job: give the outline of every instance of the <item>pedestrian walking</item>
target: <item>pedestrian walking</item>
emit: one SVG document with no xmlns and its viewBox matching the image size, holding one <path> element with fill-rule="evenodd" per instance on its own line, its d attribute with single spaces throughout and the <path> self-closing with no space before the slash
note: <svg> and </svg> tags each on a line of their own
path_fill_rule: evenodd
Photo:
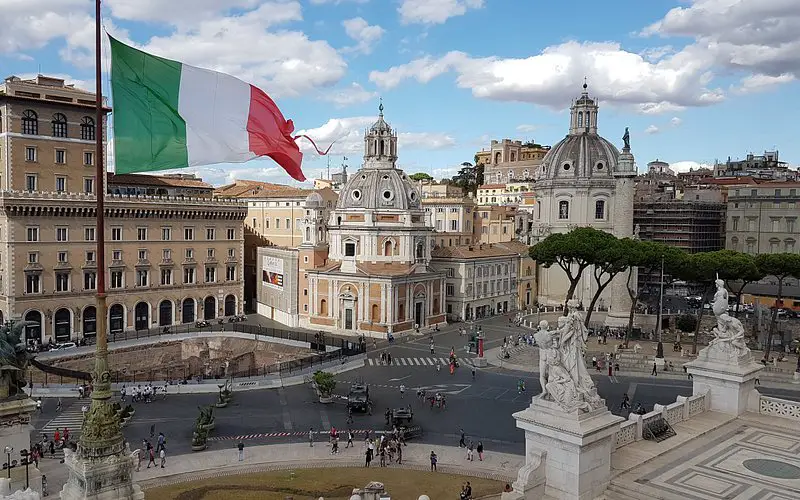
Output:
<svg viewBox="0 0 800 500">
<path fill-rule="evenodd" d="M 652 370 L 651 375 L 656 376 L 657 376 L 657 365 L 654 361 Z"/>
<path fill-rule="evenodd" d="M 473 443 L 470 439 L 468 446 L 467 447 L 467 452 L 466 457 L 468 461 L 474 461 L 474 448 Z"/>
<path fill-rule="evenodd" d="M 479 458 L 479 462 L 483 460 L 483 445 L 481 441 L 479 441 L 477 445 L 476 450 Z"/>
<path fill-rule="evenodd" d="M 56 411 L 59 412 L 63 411 L 62 410 L 62 401 L 60 397 L 59 396 L 57 403 Z"/>
<path fill-rule="evenodd" d="M 370 464 L 372 460 L 372 455 L 373 451 L 370 443 L 367 447 L 365 451 L 365 467 L 370 467 Z"/>
<path fill-rule="evenodd" d="M 630 409 L 630 402 L 629 397 L 627 393 L 624 393 L 623 396 L 622 403 L 621 401 L 620 409 Z"/>
<path fill-rule="evenodd" d="M 388 366 L 391 366 L 392 362 L 392 357 L 390 353 L 387 353 L 386 357 L 386 361 Z"/>
<path fill-rule="evenodd" d="M 88 405 L 85 405 L 85 404 L 81 407 L 83 419 L 85 420 L 87 412 L 88 412 Z"/>
<path fill-rule="evenodd" d="M 403 454 L 402 448 L 403 448 L 401 444 L 398 444 L 397 449 L 397 458 L 396 462 L 399 464 L 402 464 L 402 452 Z"/>
<path fill-rule="evenodd" d="M 331 445 L 331 454 L 338 454 L 338 444 L 339 440 L 337 436 L 333 438 Z"/>
<path fill-rule="evenodd" d="M 55 458 L 55 443 L 52 439 L 49 443 L 49 449 L 51 456 L 51 458 Z"/>
<path fill-rule="evenodd" d="M 148 445 L 148 457 L 149 459 L 148 464 L 146 468 L 150 468 L 151 464 L 155 467 L 156 465 L 155 461 L 156 455 L 155 450 L 149 442 Z"/>
<path fill-rule="evenodd" d="M 437 464 L 438 458 L 434 451 L 431 451 L 430 456 L 431 471 L 437 471 Z"/>
<path fill-rule="evenodd" d="M 166 440 L 164 435 L 163 432 L 159 432 L 158 436 L 157 445 L 156 451 L 158 452 L 164 449 L 165 449 L 165 444 Z"/>
<path fill-rule="evenodd" d="M 36 401 L 36 411 L 40 413 L 42 412 L 42 402 L 41 398 L 38 398 Z"/>
<path fill-rule="evenodd" d="M 57 428 L 54 434 L 54 440 L 56 443 L 60 442 L 61 436 L 60 430 L 61 429 Z"/>
<path fill-rule="evenodd" d="M 237 446 L 238 450 L 238 461 L 243 461 L 244 457 L 244 445 L 242 441 L 240 440 Z"/>
<path fill-rule="evenodd" d="M 310 428 L 308 432 L 308 439 L 310 447 L 313 447 L 313 428 Z"/>
<path fill-rule="evenodd" d="M 166 458 L 166 453 L 164 448 L 162 448 L 159 455 L 160 459 L 160 466 L 161 468 L 165 468 Z"/>
<path fill-rule="evenodd" d="M 347 438 L 346 449 L 352 446 L 354 446 L 353 443 L 353 435 L 352 430 L 348 429 L 347 434 Z"/>
<path fill-rule="evenodd" d="M 463 428 L 461 429 L 460 430 L 460 434 L 459 447 L 462 448 L 466 447 L 465 434 Z"/>
<path fill-rule="evenodd" d="M 403 399 L 406 388 L 407 387 L 403 384 L 401 384 L 399 388 L 400 392 L 400 398 Z"/>
<path fill-rule="evenodd" d="M 608 375 L 609 377 L 613 376 L 613 363 L 609 361 L 608 366 Z"/>
<path fill-rule="evenodd" d="M 65 426 L 63 433 L 64 442 L 69 443 L 70 439 L 70 432 L 68 428 L 66 427 Z"/>
</svg>

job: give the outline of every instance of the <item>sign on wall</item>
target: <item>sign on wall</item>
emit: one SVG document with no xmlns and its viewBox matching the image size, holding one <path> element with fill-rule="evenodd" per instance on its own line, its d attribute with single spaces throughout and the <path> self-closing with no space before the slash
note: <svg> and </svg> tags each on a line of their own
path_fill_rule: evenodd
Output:
<svg viewBox="0 0 800 500">
<path fill-rule="evenodd" d="M 264 256 L 262 262 L 262 280 L 263 284 L 270 286 L 274 288 L 283 289 L 284 276 L 283 271 L 283 260 L 275 257 Z"/>
</svg>

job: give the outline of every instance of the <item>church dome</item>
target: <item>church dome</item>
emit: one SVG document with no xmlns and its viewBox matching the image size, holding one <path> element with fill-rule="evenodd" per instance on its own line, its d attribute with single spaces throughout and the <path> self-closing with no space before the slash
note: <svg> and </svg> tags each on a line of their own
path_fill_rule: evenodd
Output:
<svg viewBox="0 0 800 500">
<path fill-rule="evenodd" d="M 597 126 L 598 114 L 598 106 L 595 100 L 589 96 L 586 84 L 584 82 L 582 95 L 574 101 L 570 109 L 570 126 L 568 135 L 553 146 L 543 159 L 539 172 L 539 179 L 612 178 L 617 168 L 620 154 L 619 150 L 609 141 L 599 135 Z"/>
<path fill-rule="evenodd" d="M 540 169 L 540 179 L 567 178 L 612 178 L 617 165 L 620 152 L 611 142 L 596 134 L 585 133 L 578 135 L 569 135 L 554 145 L 543 159 Z"/>
<path fill-rule="evenodd" d="M 366 209 L 396 209 L 401 210 L 418 209 L 420 205 L 420 195 L 403 171 L 396 169 L 377 169 L 363 168 L 354 174 L 340 191 L 336 209 L 349 209 L 353 208 Z"/>
</svg>

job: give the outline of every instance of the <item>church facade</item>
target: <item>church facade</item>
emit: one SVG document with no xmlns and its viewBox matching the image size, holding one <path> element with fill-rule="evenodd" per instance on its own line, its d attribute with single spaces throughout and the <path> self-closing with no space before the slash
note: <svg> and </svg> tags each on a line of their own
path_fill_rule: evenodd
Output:
<svg viewBox="0 0 800 500">
<path fill-rule="evenodd" d="M 298 248 L 298 325 L 312 329 L 371 334 L 381 336 L 445 322 L 444 303 L 445 273 L 433 270 L 430 266 L 433 243 L 433 228 L 428 225 L 419 193 L 405 173 L 397 168 L 397 135 L 385 120 L 381 103 L 378 119 L 364 134 L 364 160 L 361 169 L 350 176 L 340 192 L 335 208 L 327 211 L 320 196 L 314 193 L 307 198 L 303 206 L 302 241 Z"/>
<path fill-rule="evenodd" d="M 534 224 L 540 239 L 552 233 L 565 233 L 574 228 L 589 226 L 611 233 L 620 238 L 633 237 L 633 221 L 634 181 L 636 174 L 634 158 L 630 151 L 627 130 L 625 137 L 625 146 L 621 153 L 615 145 L 598 134 L 598 103 L 589 95 L 585 83 L 582 94 L 571 106 L 569 131 L 565 138 L 553 145 L 542 161 L 535 187 L 538 202 Z M 626 286 L 626 276 L 618 276 L 602 294 L 598 306 L 608 310 L 606 324 L 610 326 L 626 325 L 631 303 Z M 539 305 L 563 305 L 569 285 L 564 270 L 555 266 L 539 269 Z M 588 306 L 596 290 L 591 267 L 585 271 L 573 297 Z"/>
</svg>

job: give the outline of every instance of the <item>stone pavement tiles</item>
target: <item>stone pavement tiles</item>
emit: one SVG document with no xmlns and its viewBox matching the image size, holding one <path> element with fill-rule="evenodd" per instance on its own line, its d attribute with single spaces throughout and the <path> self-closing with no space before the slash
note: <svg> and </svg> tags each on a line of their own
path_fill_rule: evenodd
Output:
<svg viewBox="0 0 800 500">
<path fill-rule="evenodd" d="M 737 419 L 703 436 L 658 457 L 614 479 L 610 489 L 621 491 L 634 498 L 675 500 L 679 499 L 692 500 L 787 500 L 800 498 L 800 437 L 797 433 L 797 424 L 788 420 L 764 419 L 753 414 L 751 418 Z"/>
<path fill-rule="evenodd" d="M 244 446 L 245 460 L 239 463 L 236 443 L 232 443 L 230 447 L 222 448 L 171 457 L 167 455 L 166 468 L 145 469 L 147 462 L 143 460 L 140 472 L 134 472 L 134 479 L 143 489 L 212 477 L 276 470 L 284 470 L 327 467 L 364 467 L 364 439 L 354 441 L 354 447 L 345 450 L 346 440 L 339 440 L 339 454 L 331 455 L 327 439 L 323 438 L 311 447 L 306 443 L 301 443 L 255 446 Z M 466 461 L 466 449 L 455 447 L 411 443 L 403 449 L 403 465 L 391 464 L 395 468 L 400 467 L 423 470 L 430 470 L 429 454 L 433 450 L 438 456 L 438 471 L 445 473 L 482 477 L 510 482 L 516 478 L 518 469 L 526 462 L 523 456 L 503 453 L 496 453 L 486 450 L 483 461 Z M 379 461 L 374 459 L 371 467 L 378 467 Z"/>
</svg>

